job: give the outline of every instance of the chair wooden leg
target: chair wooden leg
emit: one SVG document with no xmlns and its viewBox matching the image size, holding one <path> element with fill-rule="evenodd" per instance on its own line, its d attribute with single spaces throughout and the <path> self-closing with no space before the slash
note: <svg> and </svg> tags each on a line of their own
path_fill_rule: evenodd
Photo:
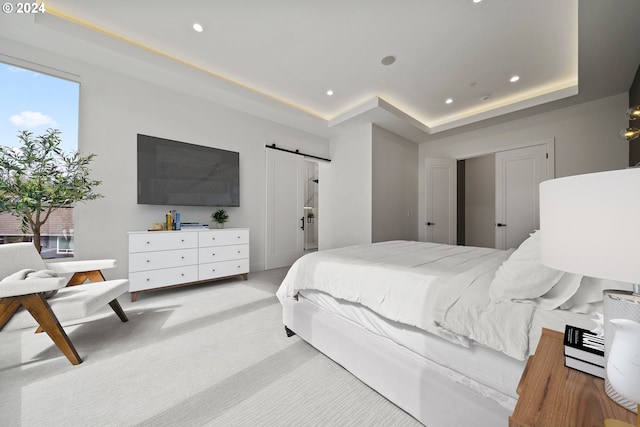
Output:
<svg viewBox="0 0 640 427">
<path fill-rule="evenodd" d="M 91 282 L 96 282 L 107 281 L 100 270 L 91 270 L 93 271 L 79 272 L 75 272 L 72 276 L 66 286 L 71 286 L 80 285 L 84 283 L 88 280 Z"/>
<path fill-rule="evenodd" d="M 118 316 L 122 322 L 127 322 L 128 318 L 126 314 L 119 303 L 117 299 L 115 299 L 108 303 L 114 311 Z M 37 334 L 43 332 L 43 330 L 42 326 L 39 326 L 35 332 L 35 334 Z"/>
<path fill-rule="evenodd" d="M 0 330 L 2 330 L 6 324 L 11 318 L 20 306 L 20 302 L 14 297 L 6 297 L 0 299 Z"/>
<path fill-rule="evenodd" d="M 128 320 L 128 316 L 127 318 L 126 314 L 119 303 L 117 299 L 115 299 L 108 303 L 121 320 L 123 322 L 127 322 Z"/>
<path fill-rule="evenodd" d="M 51 309 L 51 308 L 42 295 L 38 293 L 20 296 L 16 297 L 20 303 L 27 309 L 43 329 L 50 337 L 56 345 L 73 365 L 79 365 L 82 361 L 76 350 Z"/>
</svg>

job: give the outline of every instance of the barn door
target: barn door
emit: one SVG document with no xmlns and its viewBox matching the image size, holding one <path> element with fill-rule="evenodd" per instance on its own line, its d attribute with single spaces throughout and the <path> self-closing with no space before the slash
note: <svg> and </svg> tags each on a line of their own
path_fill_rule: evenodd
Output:
<svg viewBox="0 0 640 427">
<path fill-rule="evenodd" d="M 267 163 L 266 167 L 267 179 L 267 212 L 265 269 L 271 269 L 288 266 L 303 255 L 304 241 L 304 195 L 305 171 L 304 158 L 298 155 L 275 150 L 267 149 L 266 154 Z"/>
</svg>

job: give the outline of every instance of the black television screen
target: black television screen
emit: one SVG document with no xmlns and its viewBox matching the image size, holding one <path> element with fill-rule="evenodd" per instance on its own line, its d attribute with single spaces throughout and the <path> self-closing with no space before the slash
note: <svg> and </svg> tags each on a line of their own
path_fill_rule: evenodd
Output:
<svg viewBox="0 0 640 427">
<path fill-rule="evenodd" d="M 138 191 L 137 200 L 138 204 L 188 206 L 239 207 L 239 153 L 231 151 L 197 145 L 144 135 L 137 134 L 137 183 Z"/>
</svg>

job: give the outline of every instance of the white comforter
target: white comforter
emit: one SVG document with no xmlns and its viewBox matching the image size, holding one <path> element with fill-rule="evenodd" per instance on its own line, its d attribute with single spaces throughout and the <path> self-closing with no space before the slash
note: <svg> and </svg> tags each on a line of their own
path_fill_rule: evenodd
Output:
<svg viewBox="0 0 640 427">
<path fill-rule="evenodd" d="M 277 292 L 280 301 L 294 297 L 302 289 L 320 290 L 337 298 L 364 305 L 385 318 L 413 326 L 464 345 L 474 342 L 493 348 L 522 361 L 529 352 L 528 333 L 534 307 L 528 304 L 506 303 L 495 303 L 490 300 L 488 290 L 496 270 L 512 252 L 492 249 L 408 241 L 392 241 L 366 245 L 361 245 L 313 253 L 305 256 L 294 263 Z"/>
</svg>

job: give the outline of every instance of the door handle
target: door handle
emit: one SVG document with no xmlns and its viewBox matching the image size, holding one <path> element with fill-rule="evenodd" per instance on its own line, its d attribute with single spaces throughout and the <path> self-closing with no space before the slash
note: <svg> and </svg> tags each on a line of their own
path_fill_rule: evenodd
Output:
<svg viewBox="0 0 640 427">
<path fill-rule="evenodd" d="M 303 216 L 301 219 L 301 228 L 300 226 L 301 230 L 303 230 L 304 232 L 305 227 L 305 223 L 304 218 Z"/>
<path fill-rule="evenodd" d="M 431 222 L 427 222 L 426 225 L 429 226 L 435 225 L 435 223 Z"/>
<path fill-rule="evenodd" d="M 498 227 L 504 227 L 508 226 L 506 224 L 498 223 L 495 225 Z"/>
</svg>

